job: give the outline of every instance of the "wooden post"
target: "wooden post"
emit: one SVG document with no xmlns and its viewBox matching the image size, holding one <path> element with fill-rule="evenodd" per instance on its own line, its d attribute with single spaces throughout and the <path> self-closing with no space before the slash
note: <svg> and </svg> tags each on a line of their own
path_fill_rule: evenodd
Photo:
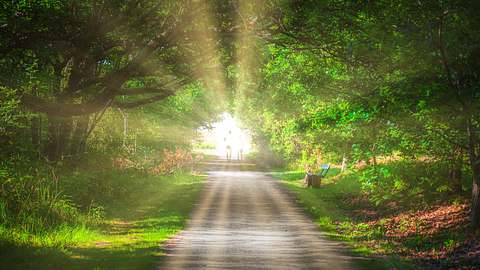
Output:
<svg viewBox="0 0 480 270">
<path fill-rule="evenodd" d="M 341 172 L 345 171 L 347 164 L 347 159 L 344 153 L 343 155 L 341 168 Z"/>
</svg>

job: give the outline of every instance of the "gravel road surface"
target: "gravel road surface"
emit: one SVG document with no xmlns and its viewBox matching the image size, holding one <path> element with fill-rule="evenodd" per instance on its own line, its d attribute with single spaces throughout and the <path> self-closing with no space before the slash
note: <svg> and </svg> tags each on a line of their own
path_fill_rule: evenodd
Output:
<svg viewBox="0 0 480 270">
<path fill-rule="evenodd" d="M 365 258 L 352 256 L 341 243 L 329 240 L 317 229 L 315 224 L 307 217 L 290 193 L 282 187 L 280 183 L 263 172 L 248 171 L 255 168 L 247 164 L 218 160 L 207 165 L 208 179 L 198 204 L 195 209 L 190 222 L 185 230 L 167 243 L 166 248 L 167 258 L 159 265 L 159 269 L 326 269 L 330 270 L 341 269 L 386 269 L 380 262 Z"/>
</svg>

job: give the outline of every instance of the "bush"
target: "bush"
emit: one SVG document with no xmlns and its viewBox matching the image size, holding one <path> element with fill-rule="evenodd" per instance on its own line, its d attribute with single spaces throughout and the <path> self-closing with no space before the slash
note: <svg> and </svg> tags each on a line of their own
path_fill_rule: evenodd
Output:
<svg viewBox="0 0 480 270">
<path fill-rule="evenodd" d="M 188 167 L 192 167 L 197 160 L 203 158 L 199 155 L 194 157 L 191 152 L 177 147 L 174 151 L 167 149 L 163 150 L 163 159 L 159 165 L 155 166 L 151 169 L 150 168 L 150 173 L 155 174 L 160 174 L 164 175 L 166 174 L 170 174 L 174 172 Z"/>
<path fill-rule="evenodd" d="M 14 174 L 3 168 L 0 181 L 2 188 L 0 192 L 0 214 L 3 224 L 12 225 L 17 225 L 29 231 L 40 231 L 46 229 L 52 228 L 64 223 L 71 224 L 78 222 L 80 217 L 80 213 L 75 205 L 64 195 L 59 191 L 58 186 L 55 181 L 45 175 L 37 174 L 36 175 L 16 173 Z"/>
<path fill-rule="evenodd" d="M 433 201 L 440 200 L 451 192 L 451 186 L 446 165 L 440 162 L 399 161 L 395 161 L 387 164 L 366 167 L 358 171 L 358 179 L 361 185 L 363 191 L 368 193 L 371 201 L 377 205 L 383 204 L 394 201 L 400 203 L 405 202 L 426 203 Z"/>
<path fill-rule="evenodd" d="M 77 204 L 79 208 L 88 213 L 93 211 L 98 213 L 102 212 L 101 206 L 106 204 L 118 198 L 128 198 L 130 193 L 129 190 L 142 182 L 142 175 L 146 173 L 139 170 L 130 169 L 124 170 L 117 170 L 91 171 L 77 170 L 64 178 L 60 184 L 62 190 L 71 197 L 72 200 Z"/>
</svg>

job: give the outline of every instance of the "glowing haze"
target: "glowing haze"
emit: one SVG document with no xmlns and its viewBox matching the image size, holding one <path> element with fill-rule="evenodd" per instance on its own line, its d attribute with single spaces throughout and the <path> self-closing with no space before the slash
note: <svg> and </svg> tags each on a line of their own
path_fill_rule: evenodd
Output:
<svg viewBox="0 0 480 270">
<path fill-rule="evenodd" d="M 236 120 L 228 113 L 223 113 L 222 116 L 221 121 L 213 124 L 211 129 L 205 130 L 207 129 L 201 130 L 201 131 L 204 142 L 215 146 L 215 154 L 222 157 L 226 157 L 227 147 L 230 146 L 232 153 L 232 160 L 239 159 L 241 152 L 244 155 L 250 152 L 251 148 L 251 141 L 250 136 L 247 131 L 241 129 L 238 124 Z"/>
</svg>

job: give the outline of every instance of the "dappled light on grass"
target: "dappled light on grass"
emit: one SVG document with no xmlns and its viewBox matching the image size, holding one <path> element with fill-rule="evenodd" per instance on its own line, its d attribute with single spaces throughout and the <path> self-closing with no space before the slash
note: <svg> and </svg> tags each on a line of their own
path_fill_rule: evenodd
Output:
<svg viewBox="0 0 480 270">
<path fill-rule="evenodd" d="M 89 229 L 88 227 L 80 225 L 76 226 L 64 225 L 51 231 L 44 231 L 38 234 L 33 234 L 29 231 L 17 229 L 18 230 L 7 230 L 0 226 L 0 235 L 3 239 L 19 245 L 31 246 L 36 248 L 40 248 L 62 246 L 68 246 L 74 244 L 83 244 L 97 239 L 100 235 L 97 231 Z M 0 246 L 0 250 L 4 248 Z"/>
<path fill-rule="evenodd" d="M 23 234 L 3 238 L 11 238 L 11 243 L 5 243 L 0 246 L 2 254 L 0 264 L 12 266 L 8 269 L 151 269 L 162 252 L 160 244 L 183 228 L 185 224 L 202 185 L 203 177 L 189 175 L 182 173 L 177 173 L 167 176 L 148 176 L 140 174 L 116 177 L 116 181 L 125 181 L 129 183 L 136 181 L 136 177 L 142 177 L 142 185 L 131 189 L 128 196 L 116 197 L 104 202 L 106 214 L 106 218 L 96 227 L 68 227 L 39 235 Z M 0 233 L 4 232 L 0 227 Z"/>
</svg>

